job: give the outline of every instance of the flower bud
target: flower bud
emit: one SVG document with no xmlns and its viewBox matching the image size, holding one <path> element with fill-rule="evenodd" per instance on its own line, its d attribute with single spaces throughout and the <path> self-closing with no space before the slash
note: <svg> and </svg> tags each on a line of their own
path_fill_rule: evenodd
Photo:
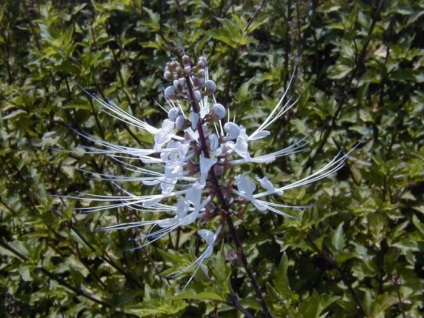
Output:
<svg viewBox="0 0 424 318">
<path fill-rule="evenodd" d="M 200 119 L 200 115 L 197 113 L 193 113 L 192 111 L 191 115 L 191 119 L 192 127 L 193 130 L 197 130 L 197 126 Z"/>
<path fill-rule="evenodd" d="M 201 68 L 204 68 L 207 64 L 207 60 L 204 56 L 200 56 L 198 59 L 197 65 Z"/>
<path fill-rule="evenodd" d="M 212 110 L 213 114 L 219 119 L 221 119 L 225 117 L 226 111 L 225 107 L 221 104 L 219 103 L 217 103 L 213 105 Z"/>
<path fill-rule="evenodd" d="M 180 87 L 184 87 L 186 85 L 186 81 L 184 77 L 180 77 L 182 78 L 178 78 L 179 84 L 182 86 Z"/>
<path fill-rule="evenodd" d="M 203 78 L 205 77 L 205 73 L 204 69 L 200 69 L 196 74 L 197 77 Z"/>
<path fill-rule="evenodd" d="M 184 68 L 184 72 L 186 75 L 190 75 L 192 71 L 192 70 L 191 66 L 185 66 Z"/>
<path fill-rule="evenodd" d="M 200 69 L 197 64 L 196 65 L 192 67 L 192 71 L 195 75 Z"/>
<path fill-rule="evenodd" d="M 190 66 L 191 64 L 190 59 L 188 55 L 183 55 L 182 57 L 182 61 L 184 66 Z"/>
<path fill-rule="evenodd" d="M 185 117 L 183 115 L 180 115 L 176 118 L 175 123 L 176 129 L 181 130 L 182 130 L 185 123 Z"/>
<path fill-rule="evenodd" d="M 230 140 L 236 139 L 239 135 L 240 133 L 240 129 L 237 124 L 236 124 L 232 122 L 227 122 L 224 126 L 224 130 L 226 131 L 228 135 L 227 138 Z"/>
<path fill-rule="evenodd" d="M 168 117 L 170 120 L 175 122 L 177 118 L 180 114 L 180 112 L 179 108 L 175 107 L 174 107 L 170 109 L 168 113 Z"/>
<path fill-rule="evenodd" d="M 169 81 L 172 81 L 173 77 L 171 72 L 168 70 L 167 69 L 164 73 L 164 78 Z"/>
<path fill-rule="evenodd" d="M 195 92 L 194 90 L 194 97 L 198 102 L 201 101 L 202 97 L 202 95 L 200 91 L 196 90 Z"/>
<path fill-rule="evenodd" d="M 165 90 L 164 94 L 166 99 L 172 99 L 176 98 L 175 89 L 173 86 L 168 86 Z"/>
<path fill-rule="evenodd" d="M 175 71 L 177 75 L 178 76 L 182 76 L 183 74 L 183 68 L 180 68 L 182 67 L 178 65 L 175 69 Z"/>
<path fill-rule="evenodd" d="M 215 92 L 217 87 L 216 86 L 215 82 L 212 80 L 207 80 L 205 83 L 205 87 L 206 91 L 210 94 L 210 93 L 214 93 Z"/>
<path fill-rule="evenodd" d="M 175 91 L 180 92 L 182 89 L 181 85 L 180 87 L 180 82 L 178 80 L 174 80 L 173 82 L 173 86 L 175 90 Z"/>
<path fill-rule="evenodd" d="M 179 68 L 179 63 L 175 61 L 171 61 L 173 62 L 170 62 L 168 66 L 171 71 L 175 71 L 177 68 L 178 66 Z"/>
</svg>

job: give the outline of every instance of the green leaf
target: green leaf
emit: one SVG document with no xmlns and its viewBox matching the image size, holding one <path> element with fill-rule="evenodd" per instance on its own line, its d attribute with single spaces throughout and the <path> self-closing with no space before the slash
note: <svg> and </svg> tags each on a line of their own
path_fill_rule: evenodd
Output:
<svg viewBox="0 0 424 318">
<path fill-rule="evenodd" d="M 421 234 L 421 235 L 424 240 L 424 225 L 418 218 L 415 214 L 412 217 L 412 222 L 417 229 L 418 229 Z"/>
<path fill-rule="evenodd" d="M 318 292 L 314 291 L 311 296 L 308 297 L 301 302 L 299 306 L 299 313 L 300 317 L 309 318 L 319 318 L 321 313 L 323 309 L 321 302 L 320 296 Z"/>
<path fill-rule="evenodd" d="M 156 32 L 160 30 L 160 15 L 154 12 L 150 9 L 146 7 L 143 7 L 143 10 L 148 14 L 149 18 L 149 20 L 147 21 L 140 21 L 140 24 L 144 25 L 148 27 L 153 31 Z"/>
<path fill-rule="evenodd" d="M 286 254 L 284 254 L 281 259 L 280 263 L 274 276 L 274 288 L 276 292 L 280 295 L 281 299 L 286 300 L 294 300 L 298 299 L 298 295 L 291 290 L 289 283 L 288 274 L 287 275 L 288 265 L 288 258 Z"/>
<path fill-rule="evenodd" d="M 15 119 L 17 117 L 21 117 L 27 115 L 27 112 L 25 110 L 19 109 L 14 111 L 13 111 L 7 115 L 3 117 L 3 120 L 11 119 Z"/>
<path fill-rule="evenodd" d="M 176 296 L 172 299 L 188 299 L 205 300 L 209 300 L 225 302 L 225 298 L 213 291 L 206 291 L 198 293 L 198 292 L 193 289 L 188 288 L 187 290 L 177 296 Z"/>
<path fill-rule="evenodd" d="M 33 280 L 31 276 L 31 274 L 32 266 L 24 265 L 22 265 L 18 267 L 18 270 L 20 274 L 23 281 L 31 281 Z"/>
<path fill-rule="evenodd" d="M 352 71 L 352 67 L 350 66 L 339 64 L 341 65 L 337 65 L 331 68 L 329 68 L 329 73 L 328 77 L 332 79 L 342 79 L 348 76 Z"/>
<path fill-rule="evenodd" d="M 333 232 L 331 236 L 331 244 L 337 254 L 343 252 L 345 245 L 345 239 L 343 231 L 343 227 L 344 223 L 343 222 L 339 224 L 339 225 Z"/>
</svg>

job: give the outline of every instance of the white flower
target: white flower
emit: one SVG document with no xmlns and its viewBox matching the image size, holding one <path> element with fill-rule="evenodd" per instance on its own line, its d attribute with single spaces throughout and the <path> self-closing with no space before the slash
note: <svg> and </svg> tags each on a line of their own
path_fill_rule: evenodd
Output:
<svg viewBox="0 0 424 318">
<path fill-rule="evenodd" d="M 166 277 L 170 278 L 177 277 L 191 270 L 193 273 L 190 278 L 180 292 L 184 291 L 189 284 L 192 280 L 204 261 L 212 255 L 213 251 L 214 245 L 221 230 L 223 226 L 219 226 L 215 233 L 211 231 L 206 229 L 202 229 L 198 231 L 198 235 L 204 240 L 207 246 L 201 255 L 197 259 L 184 269 Z"/>
<path fill-rule="evenodd" d="M 162 124 L 162 126 L 160 130 L 155 134 L 154 141 L 155 141 L 154 150 L 156 151 L 162 148 L 163 144 L 164 145 L 172 139 L 173 135 L 174 127 L 175 123 L 169 119 L 165 119 Z"/>
<path fill-rule="evenodd" d="M 97 230 L 104 231 L 151 227 L 140 239 L 145 241 L 135 248 L 142 248 L 182 226 L 206 226 L 197 233 L 205 242 L 207 246 L 199 257 L 184 270 L 173 275 L 178 276 L 190 270 L 195 270 L 184 288 L 188 285 L 204 261 L 212 255 L 214 246 L 226 220 L 224 214 L 216 214 L 216 209 L 230 208 L 239 201 L 251 202 L 258 211 L 270 211 L 284 216 L 293 217 L 280 210 L 287 208 L 303 209 L 308 206 L 289 206 L 264 200 L 273 196 L 280 196 L 285 191 L 314 182 L 326 177 L 339 169 L 348 155 L 338 156 L 322 168 L 311 175 L 291 184 L 279 186 L 275 185 L 266 177 L 253 179 L 246 174 L 231 175 L 232 167 L 236 165 L 269 163 L 280 157 L 306 150 L 306 137 L 288 147 L 268 154 L 253 157 L 249 149 L 250 143 L 269 136 L 270 132 L 266 129 L 285 114 L 297 102 L 290 99 L 284 103 L 288 93 L 287 89 L 265 121 L 250 135 L 242 125 L 230 120 L 229 110 L 223 105 L 218 103 L 215 96 L 216 84 L 209 78 L 207 60 L 201 56 L 196 64 L 192 66 L 189 57 L 183 56 L 183 66 L 176 61 L 167 63 L 163 76 L 172 83 L 163 93 L 169 107 L 160 107 L 168 113 L 160 128 L 156 128 L 122 110 L 115 104 L 104 101 L 93 95 L 89 95 L 101 105 L 105 112 L 125 122 L 154 135 L 154 143 L 150 149 L 140 149 L 131 147 L 114 145 L 105 141 L 81 134 L 100 148 L 84 147 L 88 153 L 105 155 L 122 164 L 131 176 L 98 175 L 101 180 L 110 181 L 123 194 L 118 196 L 107 196 L 86 194 L 81 197 L 73 196 L 69 198 L 96 202 L 100 205 L 78 208 L 84 212 L 93 212 L 115 208 L 128 208 L 147 213 L 166 214 L 167 218 L 159 217 L 155 220 L 143 220 L 104 227 Z M 149 195 L 140 195 L 129 192 L 121 184 L 127 182 L 139 182 L 146 186 L 152 186 L 155 192 Z M 257 191 L 256 181 L 263 190 Z M 233 184 L 232 177 L 236 186 L 229 188 Z M 226 186 L 225 193 L 220 191 Z"/>
<path fill-rule="evenodd" d="M 217 161 L 217 159 L 216 158 L 210 159 L 211 158 L 206 158 L 202 153 L 199 157 L 200 161 L 200 179 L 199 181 L 201 188 L 204 188 L 206 183 L 206 180 L 208 176 L 210 170 Z"/>
</svg>

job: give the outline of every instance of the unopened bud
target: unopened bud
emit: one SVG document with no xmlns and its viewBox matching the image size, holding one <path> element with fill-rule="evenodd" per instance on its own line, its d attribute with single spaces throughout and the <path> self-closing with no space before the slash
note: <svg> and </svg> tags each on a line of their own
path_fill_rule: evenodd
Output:
<svg viewBox="0 0 424 318">
<path fill-rule="evenodd" d="M 191 66 L 185 66 L 184 68 L 184 72 L 186 75 L 190 75 L 192 71 L 192 70 Z"/>
<path fill-rule="evenodd" d="M 185 123 L 185 117 L 183 115 L 179 115 L 176 119 L 175 123 L 176 129 L 181 130 L 182 130 Z"/>
<path fill-rule="evenodd" d="M 174 80 L 173 82 L 173 86 L 175 90 L 176 91 L 180 92 L 182 89 L 181 85 L 180 87 L 180 82 L 178 80 Z"/>
<path fill-rule="evenodd" d="M 200 69 L 198 66 L 199 65 L 196 65 L 192 67 L 192 71 L 195 75 Z"/>
<path fill-rule="evenodd" d="M 216 86 L 215 82 L 212 80 L 207 80 L 205 83 L 205 88 L 208 94 L 210 94 L 215 92 L 217 87 Z"/>
<path fill-rule="evenodd" d="M 193 130 L 197 130 L 197 126 L 200 119 L 200 115 L 197 113 L 191 113 L 191 118 L 192 128 Z"/>
<path fill-rule="evenodd" d="M 186 82 L 185 78 L 181 77 L 182 78 L 178 78 L 179 84 L 182 86 L 180 87 L 184 87 L 186 83 Z"/>
<path fill-rule="evenodd" d="M 182 57 L 182 61 L 184 66 L 190 66 L 191 64 L 190 59 L 188 55 L 183 55 Z"/>
<path fill-rule="evenodd" d="M 202 98 L 202 95 L 200 91 L 196 90 L 195 92 L 194 90 L 194 95 L 195 99 L 199 102 Z"/>
<path fill-rule="evenodd" d="M 207 60 L 204 56 L 200 56 L 198 59 L 197 65 L 202 68 L 204 68 L 207 64 Z"/>
<path fill-rule="evenodd" d="M 164 94 L 166 99 L 172 99 L 176 97 L 175 92 L 175 88 L 172 86 L 168 86 L 165 90 Z"/>
<path fill-rule="evenodd" d="M 179 63 L 175 61 L 171 61 L 173 62 L 170 62 L 168 66 L 171 71 L 175 71 L 179 65 Z"/>
<path fill-rule="evenodd" d="M 178 65 L 179 66 L 175 68 L 175 73 L 176 71 L 177 75 L 183 75 L 183 71 L 182 67 Z"/>
<path fill-rule="evenodd" d="M 217 103 L 213 105 L 212 110 L 213 114 L 219 119 L 221 119 L 225 117 L 226 111 L 225 107 L 221 104 L 219 103 Z"/>
<path fill-rule="evenodd" d="M 168 113 L 168 117 L 170 120 L 175 122 L 179 115 L 180 115 L 180 111 L 179 108 L 175 107 L 174 107 L 170 109 Z"/>
<path fill-rule="evenodd" d="M 240 132 L 239 126 L 232 122 L 227 122 L 224 126 L 224 130 L 227 132 L 228 136 L 227 138 L 230 140 L 236 139 L 239 136 Z"/>
<path fill-rule="evenodd" d="M 201 77 L 201 78 L 205 77 L 205 73 L 204 69 L 200 69 L 196 74 L 197 77 Z"/>
<path fill-rule="evenodd" d="M 164 74 L 164 78 L 169 81 L 172 81 L 173 77 L 171 72 L 169 71 L 165 71 Z"/>
</svg>

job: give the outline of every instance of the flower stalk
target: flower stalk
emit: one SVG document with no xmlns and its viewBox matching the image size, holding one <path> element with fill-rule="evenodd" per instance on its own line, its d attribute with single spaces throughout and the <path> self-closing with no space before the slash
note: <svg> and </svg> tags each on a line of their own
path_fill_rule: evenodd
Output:
<svg viewBox="0 0 424 318">
<path fill-rule="evenodd" d="M 246 163 L 267 164 L 279 157 L 307 150 L 305 138 L 286 148 L 267 154 L 255 157 L 249 152 L 249 143 L 271 135 L 266 129 L 294 106 L 296 102 L 287 97 L 289 88 L 284 93 L 271 113 L 255 131 L 249 135 L 244 127 L 231 120 L 228 107 L 218 103 L 215 96 L 216 84 L 209 77 L 208 61 L 202 55 L 194 65 L 188 55 L 183 55 L 181 64 L 175 61 L 167 62 L 163 77 L 172 83 L 163 93 L 168 105 L 163 108 L 169 117 L 162 122 L 161 128 L 156 128 L 124 111 L 110 101 L 106 102 L 93 95 L 89 95 L 102 106 L 104 111 L 115 117 L 150 133 L 154 136 L 154 144 L 151 149 L 141 149 L 115 145 L 90 136 L 83 136 L 101 147 L 85 147 L 87 152 L 105 155 L 123 164 L 125 169 L 131 173 L 131 177 L 108 175 L 100 175 L 101 180 L 112 182 L 123 195 L 115 196 L 92 195 L 88 194 L 83 197 L 73 196 L 72 199 L 85 199 L 99 204 L 78 209 L 84 212 L 92 212 L 117 208 L 127 208 L 147 214 L 164 214 L 170 217 L 129 222 L 100 228 L 97 231 L 107 231 L 150 227 L 147 233 L 140 237 L 146 241 L 132 250 L 144 247 L 177 229 L 188 226 L 203 226 L 197 233 L 207 246 L 196 260 L 187 268 L 167 277 L 174 277 L 193 272 L 183 288 L 185 290 L 202 264 L 212 255 L 215 246 L 226 230 L 230 233 L 232 241 L 236 248 L 238 256 L 245 270 L 265 317 L 272 317 L 271 311 L 265 301 L 263 293 L 249 264 L 232 218 L 232 213 L 237 210 L 237 204 L 251 202 L 258 211 L 269 211 L 287 217 L 294 217 L 281 210 L 287 208 L 303 209 L 309 206 L 289 206 L 268 200 L 275 196 L 281 196 L 285 191 L 314 182 L 326 177 L 341 168 L 347 155 L 334 158 L 331 162 L 306 178 L 284 186 L 276 186 L 266 177 L 253 179 L 246 174 L 232 175 L 232 168 Z M 127 182 L 138 182 L 145 186 L 154 186 L 161 191 L 148 195 L 140 195 L 132 193 L 119 184 Z M 237 301 L 237 296 L 233 294 L 234 305 L 245 314 L 249 312 Z M 257 182 L 263 190 L 257 192 Z M 290 78 L 289 87 L 293 80 L 294 75 Z M 140 166 L 132 162 L 142 162 Z"/>
<path fill-rule="evenodd" d="M 220 210 L 225 214 L 225 220 L 230 232 L 232 240 L 236 248 L 242 264 L 251 282 L 251 283 L 261 307 L 265 318 L 272 318 L 271 312 L 266 303 L 259 286 L 248 262 L 241 243 L 237 234 L 237 231 L 232 220 L 229 205 L 222 192 L 222 190 L 217 177 L 213 169 L 209 169 L 209 177 L 212 189 L 218 200 L 220 206 Z M 206 158 L 210 157 L 206 141 L 202 123 L 199 120 L 197 127 L 199 134 L 199 139 L 201 146 L 201 150 Z M 192 112 L 199 113 L 200 109 L 197 101 L 194 97 L 192 86 L 188 75 L 185 76 L 192 105 Z"/>
</svg>

